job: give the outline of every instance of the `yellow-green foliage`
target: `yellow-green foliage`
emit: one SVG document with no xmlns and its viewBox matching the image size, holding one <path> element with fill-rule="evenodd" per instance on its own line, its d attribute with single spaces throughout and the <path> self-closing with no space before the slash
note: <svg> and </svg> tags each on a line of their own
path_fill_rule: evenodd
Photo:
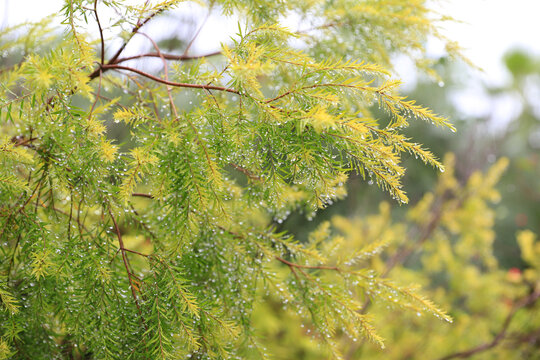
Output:
<svg viewBox="0 0 540 360">
<path fill-rule="evenodd" d="M 0 277 L 0 357 L 43 359 L 58 358 L 129 359 L 218 359 L 263 358 L 286 351 L 271 340 L 278 325 L 269 317 L 259 322 L 258 311 L 275 308 L 302 323 L 321 347 L 315 351 L 327 357 L 342 358 L 352 349 L 347 340 L 373 343 L 379 350 L 396 342 L 379 318 L 400 311 L 451 321 L 446 311 L 455 305 L 436 293 L 437 306 L 411 283 L 428 281 L 403 270 L 390 279 L 383 271 L 387 252 L 404 243 L 406 225 L 390 226 L 389 210 L 384 208 L 385 223 L 376 217 L 368 219 L 369 226 L 379 226 L 379 235 L 364 242 L 337 233 L 326 222 L 304 243 L 274 229 L 271 221 L 281 222 L 293 211 L 303 211 L 308 217 L 346 195 L 345 184 L 351 171 L 380 186 L 401 204 L 408 200 L 400 182 L 405 170 L 399 161 L 405 152 L 443 171 L 435 155 L 400 133 L 404 126 L 417 119 L 453 130 L 448 120 L 398 94 L 399 81 L 393 78 L 389 59 L 396 54 L 408 55 L 426 69 L 423 45 L 429 36 L 437 36 L 436 22 L 425 1 L 384 0 L 202 1 L 197 4 L 220 16 L 233 14 L 241 19 L 238 32 L 216 53 L 193 57 L 189 39 L 180 53 L 166 53 L 143 30 L 183 1 L 147 1 L 128 6 L 121 1 L 67 0 L 59 16 L 62 26 L 47 32 L 49 21 L 0 32 L 0 48 L 14 64 L 0 68 Z M 444 199 L 445 211 L 433 213 L 434 199 L 421 202 L 428 214 L 438 214 L 451 234 L 466 236 L 454 259 L 473 260 L 492 270 L 497 266 L 492 256 L 480 250 L 491 246 L 490 217 L 472 220 L 462 209 L 475 214 L 488 213 L 484 198 L 492 196 L 490 178 L 471 177 L 470 202 L 456 197 Z M 135 35 L 148 42 L 151 52 L 126 56 Z M 449 255 L 439 260 L 433 250 L 422 262 L 464 268 Z M 292 15 L 306 20 L 300 29 L 287 29 L 279 22 Z M 163 68 L 153 72 L 138 61 L 153 57 Z M 447 171 L 448 187 L 437 192 L 437 197 L 459 189 Z M 367 311 L 369 300 L 390 307 L 384 311 Z M 520 239 L 525 253 L 534 253 L 526 233 Z M 378 107 L 392 118 L 388 124 L 376 118 Z M 431 243 L 450 248 L 443 232 Z M 306 334 L 297 344 L 312 346 L 310 336 Z M 420 223 L 427 215 L 413 209 Z M 284 330 L 301 336 L 301 327 Z M 10 52 L 24 49 L 24 57 Z M 114 136 L 122 131 L 122 143 Z"/>
<path fill-rule="evenodd" d="M 406 283 L 417 282 L 423 287 L 424 293 L 446 308 L 453 319 L 452 324 L 443 324 L 421 312 L 399 312 L 399 305 L 415 308 L 419 303 L 392 304 L 396 299 L 395 294 L 383 292 L 373 297 L 373 301 L 367 303 L 364 291 L 354 295 L 372 317 L 372 323 L 387 345 L 384 351 L 364 341 L 351 341 L 345 328 L 338 332 L 345 359 L 403 359 L 404 355 L 411 359 L 448 359 L 455 358 L 506 359 L 537 358 L 540 354 L 535 341 L 539 325 L 540 274 L 538 270 L 540 243 L 535 234 L 528 230 L 518 233 L 516 237 L 524 260 L 528 265 L 525 271 L 500 269 L 493 253 L 495 210 L 494 205 L 500 200 L 495 185 L 509 162 L 505 159 L 498 160 L 486 173 L 474 172 L 465 184 L 459 184 L 453 172 L 455 158 L 449 154 L 445 161 L 446 172 L 440 176 L 436 190 L 428 193 L 400 219 L 392 215 L 389 203 L 381 203 L 377 213 L 367 217 L 350 219 L 337 216 L 319 226 L 310 236 L 311 244 L 317 244 L 326 239 L 327 262 L 333 264 L 349 264 L 352 268 L 365 269 L 394 278 Z M 256 322 L 272 341 L 267 343 L 270 352 L 274 351 L 279 359 L 295 358 L 316 359 L 326 359 L 328 355 L 313 348 L 317 336 L 310 341 L 301 339 L 303 334 L 290 329 L 290 323 L 296 323 L 309 333 L 313 332 L 312 326 L 302 317 L 289 315 L 275 303 L 273 307 L 263 304 L 255 310 Z M 286 351 L 280 346 L 285 336 L 287 345 Z"/>
</svg>

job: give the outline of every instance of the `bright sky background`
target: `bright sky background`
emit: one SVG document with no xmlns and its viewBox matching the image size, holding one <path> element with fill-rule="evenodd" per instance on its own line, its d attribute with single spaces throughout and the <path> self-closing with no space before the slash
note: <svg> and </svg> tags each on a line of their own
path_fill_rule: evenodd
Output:
<svg viewBox="0 0 540 360">
<path fill-rule="evenodd" d="M 448 14 L 464 23 L 458 24 L 449 24 L 446 28 L 446 34 L 449 38 L 457 41 L 465 51 L 466 56 L 474 63 L 485 70 L 484 78 L 489 82 L 498 82 L 504 80 L 503 66 L 500 60 L 505 51 L 511 48 L 519 47 L 530 51 L 536 54 L 540 54 L 540 0 L 443 0 L 440 5 L 444 14 Z"/>
<path fill-rule="evenodd" d="M 505 51 L 511 48 L 520 47 L 540 55 L 540 0 L 438 0 L 441 13 L 449 15 L 464 22 L 457 24 L 450 24 L 445 27 L 446 34 L 449 38 L 457 41 L 465 50 L 466 56 L 474 63 L 486 71 L 479 75 L 488 84 L 500 84 L 507 78 L 500 60 Z M 0 0 L 0 26 L 12 25 L 25 21 L 33 21 L 38 20 L 44 16 L 58 11 L 62 7 L 63 0 Z M 207 27 L 199 39 L 203 43 L 206 38 L 216 41 L 216 36 L 224 42 L 227 38 L 227 32 L 220 28 L 216 35 L 215 28 Z"/>
</svg>

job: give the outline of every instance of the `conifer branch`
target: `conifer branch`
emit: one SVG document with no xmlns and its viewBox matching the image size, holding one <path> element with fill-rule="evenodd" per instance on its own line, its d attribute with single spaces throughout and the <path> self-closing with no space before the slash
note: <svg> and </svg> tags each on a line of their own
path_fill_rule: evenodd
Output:
<svg viewBox="0 0 540 360">
<path fill-rule="evenodd" d="M 44 203 L 40 201 L 39 204 L 40 206 L 44 208 L 53 210 L 53 211 L 69 218 L 71 216 L 68 213 L 54 206 L 48 206 Z M 91 234 L 89 230 L 83 223 L 82 224 L 78 218 L 75 220 L 80 228 L 84 229 L 87 234 Z M 101 246 L 102 245 L 98 243 L 100 242 L 96 242 L 97 245 Z"/>
<path fill-rule="evenodd" d="M 112 211 L 109 207 L 108 211 L 112 221 L 113 221 L 115 231 L 119 244 L 119 249 L 121 253 L 123 262 L 125 267 L 128 278 L 130 288 L 134 301 L 142 321 L 142 312 L 140 307 L 138 298 L 135 292 L 135 287 L 133 283 L 131 270 L 129 269 L 128 260 L 126 255 L 126 251 L 130 251 L 125 248 L 121 233 L 116 220 L 112 213 Z"/>
<path fill-rule="evenodd" d="M 366 296 L 398 308 L 430 313 L 447 320 L 448 316 L 411 287 L 402 287 L 377 273 L 390 258 L 389 267 L 402 265 L 417 245 L 402 247 L 398 258 L 381 256 L 383 245 L 396 243 L 397 231 L 378 231 L 381 221 L 375 215 L 367 221 L 380 234 L 363 241 L 330 224 L 309 234 L 308 243 L 298 241 L 271 225 L 301 208 L 311 212 L 345 196 L 347 176 L 355 171 L 403 201 L 401 154 L 408 152 L 437 167 L 435 156 L 399 132 L 412 117 L 447 125 L 445 120 L 399 95 L 399 82 L 388 79 L 389 54 L 422 50 L 424 38 L 433 33 L 423 0 L 406 9 L 389 6 L 394 0 L 355 5 L 340 32 L 323 31 L 324 40 L 311 39 L 301 47 L 289 40 L 300 37 L 277 23 L 285 12 L 313 12 L 322 28 L 340 26 L 342 9 L 304 8 L 296 3 L 277 4 L 264 0 L 259 8 L 248 2 L 230 1 L 220 10 L 246 15 L 246 25 L 223 50 L 188 56 L 209 16 L 199 23 L 180 54 L 167 54 L 141 29 L 159 14 L 181 2 L 176 0 L 145 1 L 138 5 L 127 5 L 119 1 L 67 1 L 62 11 L 71 36 L 61 39 L 40 27 L 31 27 L 33 35 L 3 36 L 11 63 L 18 60 L 17 48 L 38 42 L 43 51 L 27 56 L 22 65 L 0 73 L 0 122 L 7 135 L 0 140 L 0 196 L 1 250 L 5 257 L 0 273 L 8 272 L 5 308 L 12 297 L 19 304 L 17 317 L 0 307 L 0 358 L 36 353 L 60 357 L 76 350 L 75 356 L 105 358 L 206 357 L 210 359 L 252 357 L 263 358 L 251 314 L 258 301 L 280 298 L 284 311 L 272 305 L 264 314 L 279 323 L 306 322 L 319 336 L 312 337 L 338 357 L 349 340 L 367 339 L 383 344 L 361 308 Z M 130 43 L 137 33 L 148 38 L 154 48 L 139 54 L 126 54 Z M 424 215 L 416 226 L 420 243 L 441 224 Z M 96 19 L 99 39 L 96 48 L 80 26 L 87 18 Z M 129 31 L 111 51 L 106 35 L 111 26 Z M 348 44 L 327 42 L 337 36 L 347 39 L 373 30 L 374 36 Z M 152 72 L 136 65 L 147 59 L 160 59 L 164 71 Z M 388 127 L 375 118 L 377 101 L 391 117 Z M 119 14 L 114 23 L 104 24 L 106 7 Z M 118 128 L 128 147 L 112 144 Z M 273 351 L 275 338 L 270 333 L 263 345 Z M 194 60 L 223 54 L 218 63 Z M 111 119 L 126 124 L 108 132 Z M 18 338 L 19 324 L 23 324 L 25 335 Z M 149 205 L 140 215 L 134 207 Z M 176 61 L 174 78 L 170 61 Z M 144 239 L 141 247 L 129 245 Z M 426 201 L 426 212 L 434 211 Z M 373 270 L 362 267 L 373 263 Z"/>
<path fill-rule="evenodd" d="M 236 94 L 240 95 L 240 92 L 236 90 L 224 87 L 210 85 L 198 84 L 180 83 L 168 81 L 154 76 L 150 74 L 137 69 L 120 65 L 111 64 L 111 65 L 108 64 L 101 67 L 104 69 L 108 69 L 123 70 L 133 72 L 148 78 L 157 82 L 176 87 L 193 88 L 199 89 L 214 90 L 222 91 Z"/>
<path fill-rule="evenodd" d="M 153 239 L 157 239 L 157 236 L 142 219 L 139 218 L 141 217 L 140 215 L 134 207 L 133 204 L 130 203 L 130 207 L 132 211 L 135 215 L 134 220 L 140 224 L 148 233 L 151 237 Z M 151 197 L 152 199 L 154 198 L 152 197 Z"/>
<path fill-rule="evenodd" d="M 336 87 L 351 88 L 361 90 L 369 90 L 369 88 L 363 86 L 347 84 L 331 83 L 325 83 L 321 84 L 315 84 L 294 89 L 288 91 L 282 94 L 271 99 L 265 100 L 265 103 L 270 103 L 295 93 L 299 92 L 303 90 L 313 89 L 323 87 Z"/>
</svg>

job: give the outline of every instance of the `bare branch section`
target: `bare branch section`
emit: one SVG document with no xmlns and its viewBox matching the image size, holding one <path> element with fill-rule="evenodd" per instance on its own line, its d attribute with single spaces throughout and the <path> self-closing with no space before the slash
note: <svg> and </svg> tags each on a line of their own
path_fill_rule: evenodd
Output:
<svg viewBox="0 0 540 360">
<path fill-rule="evenodd" d="M 138 33 L 140 29 L 155 17 L 165 10 L 162 8 L 146 17 L 144 20 L 140 21 L 133 27 L 129 38 L 125 40 L 115 54 L 111 58 L 106 65 L 110 65 L 119 64 L 126 61 L 142 58 L 151 57 L 162 57 L 167 60 L 174 60 L 179 61 L 192 60 L 219 55 L 222 53 L 217 51 L 202 55 L 191 56 L 187 54 L 187 48 L 183 55 L 165 54 L 161 54 L 152 52 L 138 55 L 121 58 L 120 57 L 129 42 L 134 35 Z M 95 0 L 93 12 L 94 11 L 98 25 L 101 41 L 101 65 L 105 65 L 104 56 L 104 50 L 105 46 L 103 36 L 102 28 L 99 19 L 96 7 L 97 7 L 97 0 Z M 102 67 L 95 69 L 89 76 L 91 80 L 99 76 L 101 71 L 104 72 L 111 68 Z"/>
<path fill-rule="evenodd" d="M 121 46 L 109 61 L 108 63 L 113 65 L 122 53 L 130 40 L 139 30 L 153 18 L 165 10 L 161 8 L 155 12 L 151 14 L 142 21 L 139 21 L 133 28 L 130 37 L 126 40 L 124 42 Z"/>
<path fill-rule="evenodd" d="M 155 76 L 137 69 L 129 67 L 118 65 L 105 65 L 101 68 L 105 69 L 109 69 L 122 70 L 133 72 L 148 78 L 157 82 L 171 86 L 177 87 L 192 88 L 210 90 L 214 90 L 223 91 L 236 94 L 240 94 L 240 92 L 234 89 L 223 87 L 210 85 L 182 83 L 174 82 L 159 78 Z"/>
<path fill-rule="evenodd" d="M 121 252 L 122 257 L 125 269 L 126 269 L 132 295 L 135 303 L 140 314 L 142 315 L 141 309 L 139 303 L 138 298 L 135 292 L 135 287 L 133 283 L 132 274 L 130 270 L 126 253 L 127 250 L 124 245 L 121 233 L 116 220 L 112 213 L 112 212 L 109 208 L 109 214 L 113 222 L 115 231 L 116 233 L 119 244 L 119 249 Z"/>
<path fill-rule="evenodd" d="M 216 51 L 201 55 L 181 55 L 161 53 L 161 57 L 157 52 L 152 52 L 125 57 L 117 59 L 113 62 L 109 61 L 107 65 L 113 65 L 123 63 L 128 61 L 133 60 L 144 58 L 160 58 L 162 57 L 167 60 L 174 61 L 185 61 L 194 60 L 221 55 L 221 51 Z M 99 76 L 99 69 L 95 69 L 89 76 L 91 80 Z M 103 72 L 107 71 L 107 69 L 103 67 Z"/>
<path fill-rule="evenodd" d="M 154 199 L 154 196 L 150 194 L 144 193 L 133 193 L 132 196 L 137 197 L 142 197 L 152 199 Z"/>
<path fill-rule="evenodd" d="M 102 27 L 100 21 L 97 10 L 97 4 L 98 0 L 94 0 L 94 6 L 93 10 L 95 15 L 99 31 L 100 36 L 101 48 L 101 55 L 100 53 L 101 60 L 100 64 L 104 64 L 105 49 L 103 33 Z"/>
</svg>

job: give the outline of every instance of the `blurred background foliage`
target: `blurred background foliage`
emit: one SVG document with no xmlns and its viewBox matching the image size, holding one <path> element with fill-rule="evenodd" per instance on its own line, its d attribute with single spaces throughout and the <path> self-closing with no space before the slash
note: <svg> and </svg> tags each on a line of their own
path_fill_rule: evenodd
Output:
<svg viewBox="0 0 540 360">
<path fill-rule="evenodd" d="M 456 179 L 463 185 L 475 171 L 485 171 L 499 158 L 506 157 L 510 160 L 508 169 L 503 175 L 497 188 L 501 193 L 501 198 L 496 207 L 496 220 L 493 226 L 495 234 L 495 253 L 502 266 L 506 268 L 524 266 L 514 236 L 518 230 L 528 229 L 538 233 L 540 229 L 540 130 L 540 59 L 522 49 L 515 49 L 508 52 L 502 59 L 511 78 L 504 86 L 493 87 L 483 84 L 479 90 L 482 98 L 475 102 L 488 102 L 489 110 L 484 116 L 474 117 L 460 110 L 459 98 L 469 95 L 470 80 L 478 77 L 477 71 L 443 57 L 436 63 L 436 70 L 441 78 L 440 82 L 419 74 L 416 86 L 406 93 L 408 97 L 450 118 L 458 129 L 457 134 L 414 122 L 405 130 L 405 134 L 415 139 L 440 156 L 446 153 L 454 153 L 456 158 Z M 348 184 L 348 197 L 321 212 L 313 224 L 300 214 L 290 217 L 281 227 L 298 234 L 302 238 L 324 218 L 328 219 L 335 215 L 351 215 L 362 216 L 370 214 L 377 209 L 379 201 L 390 200 L 386 194 L 373 190 L 371 185 L 353 175 Z M 412 204 L 416 203 L 436 184 L 438 172 L 423 165 L 413 158 L 403 160 L 407 171 L 404 182 L 405 187 Z M 396 214 L 402 215 L 407 211 L 408 205 L 395 208 Z M 512 112 L 500 110 L 503 106 L 510 107 Z M 380 111 L 381 118 L 386 115 Z"/>
<path fill-rule="evenodd" d="M 502 59 L 511 78 L 504 86 L 494 87 L 481 84 L 478 102 L 488 103 L 486 114 L 474 117 L 462 110 L 459 99 L 470 94 L 468 89 L 479 73 L 444 57 L 435 65 L 441 81 L 419 75 L 416 85 L 406 95 L 452 119 L 457 129 L 456 134 L 412 123 L 405 133 L 439 154 L 447 153 L 445 160 L 446 172 L 441 174 L 418 163 L 414 158 L 405 160 L 406 173 L 404 185 L 410 199 L 410 205 L 396 206 L 389 198 L 358 177 L 351 177 L 348 183 L 348 197 L 321 212 L 312 222 L 299 214 L 294 214 L 278 227 L 296 234 L 299 239 L 309 238 L 311 232 L 331 223 L 336 233 L 344 237 L 351 249 L 384 240 L 389 246 L 369 262 L 382 274 L 392 273 L 392 277 L 404 281 L 419 282 L 433 300 L 451 311 L 455 323 L 441 326 L 430 319 L 375 306 L 370 312 L 377 314 L 376 327 L 384 328 L 380 333 L 387 339 L 388 349 L 381 351 L 365 343 L 351 344 L 346 359 L 440 359 L 463 358 L 486 359 L 540 359 L 539 272 L 540 244 L 536 235 L 540 230 L 540 59 L 522 49 L 512 49 Z M 298 359 L 323 359 L 313 346 L 289 340 L 292 335 L 288 326 L 275 326 L 274 338 L 277 342 L 286 341 L 298 350 Z M 260 316 L 266 327 L 269 321 L 266 309 Z M 281 318 L 287 324 L 295 319 Z"/>
</svg>

